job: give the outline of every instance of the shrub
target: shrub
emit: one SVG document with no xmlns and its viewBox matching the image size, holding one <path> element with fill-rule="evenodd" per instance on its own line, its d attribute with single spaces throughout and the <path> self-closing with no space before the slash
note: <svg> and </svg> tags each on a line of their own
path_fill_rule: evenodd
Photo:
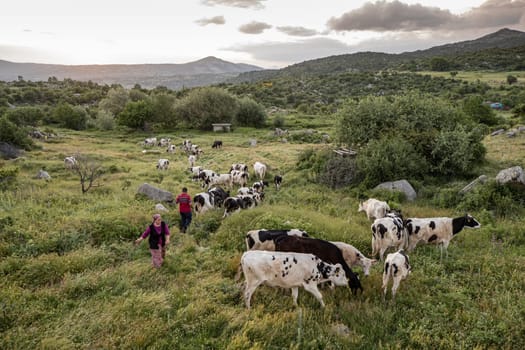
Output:
<svg viewBox="0 0 525 350">
<path fill-rule="evenodd" d="M 35 147 L 32 139 L 28 136 L 26 131 L 21 127 L 14 123 L 10 121 L 5 117 L 0 117 L 0 142 L 4 142 L 8 144 L 22 148 L 26 150 L 30 150 Z"/>
<path fill-rule="evenodd" d="M 15 182 L 17 178 L 19 170 L 18 168 L 0 168 L 0 190 L 5 190 L 10 188 Z"/>
<path fill-rule="evenodd" d="M 97 117 L 95 121 L 95 125 L 98 129 L 103 130 L 112 130 L 114 129 L 116 124 L 114 116 L 109 112 L 107 111 L 102 110 L 98 112 Z"/>
<path fill-rule="evenodd" d="M 328 186 L 334 189 L 342 187 L 351 185 L 356 179 L 357 168 L 355 159 L 350 157 L 344 157 L 335 155 L 337 156 L 333 156 L 327 161 L 323 170 L 319 176 L 319 182 Z"/>
<path fill-rule="evenodd" d="M 88 115 L 86 111 L 83 107 L 79 106 L 73 106 L 67 103 L 61 103 L 55 108 L 53 112 L 53 116 L 54 120 L 61 124 L 63 127 L 75 130 L 85 130 L 87 124 Z"/>
<path fill-rule="evenodd" d="M 267 118 L 265 111 L 262 105 L 259 104 L 255 101 L 247 97 L 245 97 L 239 100 L 239 108 L 235 118 L 237 125 L 242 126 L 249 126 L 259 128 L 264 126 Z"/>
</svg>

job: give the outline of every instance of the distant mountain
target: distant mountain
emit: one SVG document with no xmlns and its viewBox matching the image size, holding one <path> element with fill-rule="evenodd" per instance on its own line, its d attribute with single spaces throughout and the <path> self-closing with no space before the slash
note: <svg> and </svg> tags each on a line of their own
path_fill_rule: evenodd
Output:
<svg viewBox="0 0 525 350">
<path fill-rule="evenodd" d="M 392 54 L 373 52 L 361 52 L 327 57 L 298 63 L 279 70 L 262 70 L 243 73 L 229 81 L 230 83 L 250 82 L 290 77 L 298 77 L 307 75 L 337 74 L 342 72 L 361 71 L 377 71 L 386 69 L 417 70 L 429 69 L 429 62 L 431 57 L 444 57 L 450 60 L 454 69 L 525 69 L 525 32 L 504 28 L 493 33 L 474 40 L 458 42 L 434 47 L 428 49 L 398 54 Z"/>
<path fill-rule="evenodd" d="M 139 83 L 143 88 L 153 88 L 159 86 L 164 86 L 174 89 L 215 84 L 222 82 L 243 72 L 263 69 L 254 65 L 232 63 L 213 57 L 207 57 L 196 61 L 182 64 L 143 64 L 121 65 L 60 65 L 29 63 L 17 63 L 0 60 L 0 80 L 5 81 L 17 80 L 20 75 L 24 80 L 39 81 L 47 81 L 50 76 L 61 80 L 65 78 L 82 81 L 90 80 L 97 83 L 110 84 L 117 83 L 129 88 Z"/>
</svg>

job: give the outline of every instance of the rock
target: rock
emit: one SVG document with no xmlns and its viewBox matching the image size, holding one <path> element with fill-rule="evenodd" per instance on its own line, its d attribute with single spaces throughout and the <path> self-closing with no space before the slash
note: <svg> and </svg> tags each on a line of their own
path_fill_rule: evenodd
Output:
<svg viewBox="0 0 525 350">
<path fill-rule="evenodd" d="M 490 134 L 490 136 L 496 136 L 505 132 L 505 129 L 499 129 L 495 131 Z"/>
<path fill-rule="evenodd" d="M 506 133 L 507 137 L 512 138 L 510 137 L 515 137 L 516 135 L 516 131 L 512 130 Z"/>
<path fill-rule="evenodd" d="M 525 175 L 522 168 L 519 166 L 513 166 L 515 167 L 508 168 L 500 171 L 496 177 L 496 181 L 500 184 L 504 184 L 510 182 L 515 182 L 523 184 L 525 184 Z"/>
<path fill-rule="evenodd" d="M 170 192 L 162 190 L 148 184 L 149 183 L 143 183 L 139 188 L 137 192 L 137 193 L 142 194 L 153 200 L 163 202 L 172 203 L 174 200 L 173 194 Z"/>
<path fill-rule="evenodd" d="M 51 177 L 48 172 L 47 172 L 43 170 L 41 168 L 36 176 L 37 179 L 40 179 L 51 180 Z"/>
<path fill-rule="evenodd" d="M 482 175 L 467 185 L 462 189 L 460 191 L 461 195 L 462 194 L 469 192 L 475 186 L 480 183 L 482 184 L 486 182 L 488 178 L 486 175 Z"/>
<path fill-rule="evenodd" d="M 160 203 L 159 203 L 155 205 L 155 211 L 158 212 L 162 212 L 160 211 L 167 212 L 169 211 L 165 206 Z"/>
<path fill-rule="evenodd" d="M 417 193 L 407 180 L 400 180 L 396 181 L 390 182 L 385 182 L 380 184 L 373 189 L 383 189 L 399 191 L 405 194 L 407 200 L 412 201 L 416 199 L 417 197 Z"/>
<path fill-rule="evenodd" d="M 257 144 L 257 140 L 253 139 L 250 139 L 249 142 L 250 146 L 255 147 Z"/>
</svg>

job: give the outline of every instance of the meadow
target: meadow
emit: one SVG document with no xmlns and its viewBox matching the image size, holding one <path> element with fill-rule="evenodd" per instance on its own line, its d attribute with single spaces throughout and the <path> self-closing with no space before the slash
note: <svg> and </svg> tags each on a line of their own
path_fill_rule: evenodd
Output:
<svg viewBox="0 0 525 350">
<path fill-rule="evenodd" d="M 55 130 L 59 137 L 38 143 L 41 147 L 1 166 L 19 168 L 15 185 L 0 193 L 0 349 L 411 349 L 524 349 L 525 344 L 525 231 L 522 218 L 498 218 L 486 210 L 469 212 L 483 224 L 480 229 L 462 231 L 450 244 L 447 258 L 440 261 L 440 250 L 434 246 L 420 246 L 410 254 L 412 273 L 401 285 L 395 303 L 382 301 L 382 265 L 376 264 L 368 277 L 361 276 L 364 293 L 353 296 L 348 288 L 322 289 L 325 309 L 307 292 L 299 290 L 298 308 L 294 306 L 289 292 L 262 286 L 253 294 L 251 311 L 245 308 L 240 284 L 234 280 L 247 231 L 258 228 L 300 228 L 319 238 L 350 243 L 369 256 L 371 251 L 370 223 L 365 214 L 357 212 L 359 199 L 355 190 L 345 188 L 334 190 L 311 181 L 311 174 L 296 168 L 298 154 L 307 149 L 334 148 L 333 144 L 282 143 L 269 129 L 236 128 L 231 134 L 174 130 L 154 133 Z M 173 206 L 163 217 L 173 231 L 164 267 L 152 269 L 147 243 L 136 247 L 132 243 L 151 221 L 155 202 L 136 194 L 138 187 L 145 182 L 176 194 L 186 185 L 192 196 L 202 191 L 197 182 L 191 182 L 186 155 L 179 153 L 165 157 L 166 153 L 142 153 L 140 141 L 149 136 L 169 136 L 179 146 L 187 137 L 205 150 L 198 164 L 218 172 L 228 172 L 231 163 L 260 161 L 269 165 L 268 180 L 278 173 L 284 175 L 281 190 L 268 187 L 263 205 L 222 219 L 222 210 L 216 210 L 194 219 L 187 234 L 178 233 L 178 212 Z M 487 175 L 494 176 L 497 170 L 513 165 L 525 165 L 524 133 L 515 138 L 487 138 Z M 96 187 L 82 195 L 78 176 L 64 168 L 63 157 L 79 153 L 87 155 L 102 164 L 104 173 Z M 433 206 L 429 200 L 398 203 L 405 215 L 414 217 L 457 216 L 465 214 L 452 209 Z M 155 169 L 157 158 L 170 158 L 170 169 L 162 172 Z M 53 179 L 47 181 L 34 178 L 40 168 L 47 170 Z M 223 149 L 211 149 L 214 139 L 222 139 Z M 250 146 L 250 139 L 257 140 L 257 146 Z"/>
</svg>

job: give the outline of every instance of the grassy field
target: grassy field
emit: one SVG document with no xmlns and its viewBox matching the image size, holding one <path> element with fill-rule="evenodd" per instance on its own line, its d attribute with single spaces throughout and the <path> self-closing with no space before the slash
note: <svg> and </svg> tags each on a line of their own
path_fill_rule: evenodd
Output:
<svg viewBox="0 0 525 350">
<path fill-rule="evenodd" d="M 232 163 L 261 161 L 269 165 L 268 179 L 279 172 L 284 178 L 282 189 L 267 188 L 265 202 L 258 208 L 241 212 L 224 219 L 219 209 L 194 219 L 188 234 L 177 233 L 178 215 L 174 207 L 163 216 L 172 229 L 173 237 L 164 266 L 158 270 L 152 269 L 147 244 L 136 247 L 131 244 L 148 225 L 156 203 L 136 195 L 137 187 L 146 182 L 175 194 L 185 185 L 192 196 L 201 191 L 198 184 L 190 181 L 186 156 L 180 153 L 170 156 L 170 169 L 161 173 L 155 169 L 156 159 L 167 156 L 165 152 L 144 154 L 139 142 L 148 135 L 123 132 L 77 132 L 58 130 L 60 137 L 41 144 L 42 148 L 16 160 L 3 162 L 1 167 L 18 167 L 19 173 L 15 188 L 0 192 L 0 349 L 398 349 L 525 349 L 525 232 L 522 220 L 500 220 L 485 212 L 471 212 L 483 225 L 479 230 L 463 230 L 449 245 L 449 257 L 440 262 L 439 249 L 434 246 L 419 247 L 410 254 L 413 273 L 401 284 L 396 304 L 382 301 L 381 281 L 382 265 L 375 265 L 369 277 L 361 277 L 364 293 L 354 297 L 347 288 L 321 290 L 327 307 L 322 310 L 314 298 L 302 289 L 299 293 L 299 307 L 294 307 L 289 292 L 260 286 L 252 299 L 252 311 L 244 307 L 240 285 L 234 279 L 247 231 L 256 228 L 299 228 L 307 230 L 314 237 L 351 243 L 368 256 L 371 251 L 370 223 L 364 214 L 357 212 L 358 200 L 352 190 L 332 190 L 308 181 L 309 174 L 296 170 L 297 155 L 304 149 L 327 147 L 331 145 L 281 143 L 270 130 L 240 129 L 228 134 L 218 134 L 187 131 L 158 133 L 154 136 L 169 136 L 178 144 L 188 137 L 205 150 L 198 164 L 218 172 L 227 172 Z M 522 164 L 525 157 L 525 135 L 511 139 L 504 137 L 487 138 L 487 175 L 494 176 L 497 169 Z M 100 162 L 106 171 L 97 187 L 82 195 L 78 177 L 64 168 L 63 157 L 78 153 L 84 154 Z M 463 214 L 417 201 L 400 203 L 407 216 L 455 216 Z M 35 179 L 38 170 L 44 168 L 53 178 L 49 181 Z M 218 137 L 224 142 L 224 149 L 214 150 L 210 145 Z M 250 147 L 250 139 L 257 139 L 256 147 Z"/>
<path fill-rule="evenodd" d="M 492 87 L 498 87 L 502 85 L 508 85 L 507 80 L 507 76 L 511 75 L 515 76 L 518 80 L 516 84 L 521 86 L 525 86 L 525 75 L 523 71 L 513 71 L 497 72 L 489 71 L 485 72 L 481 71 L 458 71 L 456 76 L 454 78 L 470 82 L 474 82 L 479 81 L 487 84 Z M 428 74 L 432 76 L 438 77 L 451 78 L 450 72 L 423 71 L 417 73 L 422 74 Z"/>
</svg>

